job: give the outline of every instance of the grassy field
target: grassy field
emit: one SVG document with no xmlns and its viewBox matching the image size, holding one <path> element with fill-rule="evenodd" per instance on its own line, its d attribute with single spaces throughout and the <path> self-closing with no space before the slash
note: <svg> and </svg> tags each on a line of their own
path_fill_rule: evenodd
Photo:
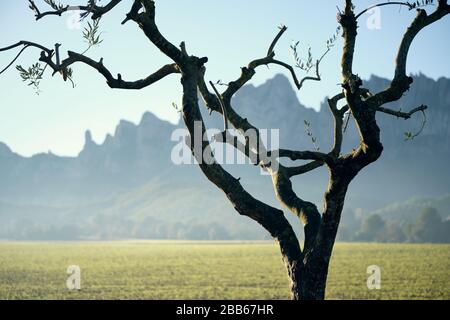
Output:
<svg viewBox="0 0 450 320">
<path fill-rule="evenodd" d="M 243 243 L 235 242 L 186 242 L 124 241 L 120 242 L 85 243 L 0 243 L 0 299 L 235 299 L 289 299 L 288 283 L 277 246 L 270 242 Z M 338 243 L 332 260 L 327 292 L 327 299 L 450 299 L 450 245 L 374 244 L 356 244 Z M 81 269 L 81 290 L 70 290 L 66 288 L 67 270 L 68 265 L 78 265 Z M 366 283 L 368 275 L 366 271 L 369 265 L 381 266 L 381 290 L 368 290 Z"/>
</svg>

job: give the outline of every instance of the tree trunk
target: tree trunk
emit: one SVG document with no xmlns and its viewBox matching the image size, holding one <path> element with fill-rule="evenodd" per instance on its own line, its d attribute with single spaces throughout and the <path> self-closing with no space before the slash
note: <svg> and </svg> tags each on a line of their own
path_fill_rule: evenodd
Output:
<svg viewBox="0 0 450 320">
<path fill-rule="evenodd" d="M 290 272 L 289 275 L 292 284 L 291 289 L 293 299 L 300 300 L 324 300 L 330 259 L 332 254 L 347 190 L 350 179 L 335 179 L 333 174 L 330 181 L 330 185 L 325 197 L 326 203 L 324 214 L 322 216 L 318 234 L 311 248 L 305 252 L 303 260 L 298 264 L 300 268 L 295 268 L 295 272 Z"/>
<path fill-rule="evenodd" d="M 293 271 L 288 273 L 291 283 L 291 292 L 293 300 L 324 300 L 329 263 L 331 256 L 331 250 L 329 254 L 320 256 L 320 261 L 313 260 L 309 261 L 309 257 L 307 256 L 300 262 L 290 268 Z"/>
<path fill-rule="evenodd" d="M 325 294 L 327 274 L 327 270 L 310 270 L 303 264 L 300 271 L 290 274 L 291 286 L 291 291 L 293 300 L 325 300 Z"/>
</svg>

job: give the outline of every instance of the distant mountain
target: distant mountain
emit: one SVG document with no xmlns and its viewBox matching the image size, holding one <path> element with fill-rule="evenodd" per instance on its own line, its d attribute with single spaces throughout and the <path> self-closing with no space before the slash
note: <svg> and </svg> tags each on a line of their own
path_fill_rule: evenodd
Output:
<svg viewBox="0 0 450 320">
<path fill-rule="evenodd" d="M 85 132 L 85 145 L 78 157 L 73 158 L 56 156 L 50 153 L 44 154 L 38 154 L 30 158 L 25 158 L 11 152 L 5 144 L 0 145 L 0 184 L 1 194 L 0 199 L 8 202 L 24 204 L 55 205 L 67 205 L 83 203 L 89 203 L 108 198 L 143 184 L 170 167 L 170 137 L 174 127 L 171 123 L 159 119 L 147 111 L 138 125 L 122 120 L 116 128 L 114 135 L 108 135 L 100 146 L 93 142 L 90 131 Z"/>
<path fill-rule="evenodd" d="M 415 196 L 439 196 L 450 192 L 450 171 L 447 164 L 450 158 L 450 79 L 442 78 L 436 81 L 421 74 L 414 77 L 414 82 L 409 92 L 398 102 L 386 106 L 396 110 L 410 110 L 422 104 L 430 106 L 424 119 L 422 114 L 417 114 L 410 120 L 399 119 L 385 114 L 379 114 L 378 119 L 382 132 L 382 140 L 385 150 L 380 160 L 364 170 L 352 183 L 348 198 L 352 206 L 359 206 L 372 209 Z M 304 106 L 300 103 L 287 78 L 279 74 L 275 78 L 258 87 L 247 86 L 234 98 L 234 104 L 239 112 L 259 128 L 280 128 L 281 146 L 304 150 L 313 148 L 311 140 L 305 133 L 304 121 L 311 123 L 311 129 L 321 150 L 329 150 L 332 144 L 332 116 L 324 99 L 319 112 Z M 323 169 L 321 174 L 315 173 L 298 178 L 297 188 L 308 197 L 316 201 L 322 201 L 322 193 L 326 186 L 327 172 Z M 350 121 L 344 137 L 344 151 L 350 151 L 359 144 L 359 138 L 353 121 Z M 378 92 L 388 86 L 388 80 L 373 76 L 363 83 L 373 93 Z M 422 133 L 412 141 L 405 141 L 405 132 L 419 132 L 424 120 L 427 122 Z"/>
<path fill-rule="evenodd" d="M 137 124 L 121 120 L 113 135 L 108 135 L 102 144 L 94 143 L 89 130 L 85 134 L 85 145 L 77 157 L 60 157 L 50 153 L 40 154 L 27 158 L 14 153 L 7 145 L 0 143 L 0 238 L 25 225 L 38 237 L 58 229 L 59 234 L 77 234 L 84 238 L 148 237 L 157 234 L 175 234 L 181 237 L 207 230 L 232 238 L 256 237 L 263 234 L 253 222 L 236 214 L 219 190 L 210 184 L 195 165 L 176 166 L 171 160 L 172 149 L 177 142 L 171 140 L 173 130 L 184 127 L 161 120 L 148 111 Z M 348 194 L 347 207 L 362 208 L 367 211 L 374 211 L 394 202 L 404 201 L 415 196 L 436 197 L 450 192 L 450 171 L 447 166 L 450 156 L 450 79 L 442 78 L 436 81 L 418 74 L 409 93 L 390 108 L 408 110 L 421 104 L 427 104 L 430 108 L 426 115 L 426 126 L 422 133 L 412 141 L 404 141 L 404 132 L 419 130 L 423 121 L 420 113 L 408 122 L 381 114 L 379 118 L 385 152 L 380 160 L 365 170 L 352 184 Z M 322 151 L 327 150 L 332 142 L 332 117 L 324 101 L 319 112 L 301 105 L 287 77 L 278 75 L 261 86 L 248 85 L 237 94 L 233 101 L 235 108 L 252 123 L 261 128 L 280 128 L 280 146 L 307 150 L 312 147 L 310 138 L 305 134 L 304 120 L 308 121 Z M 242 178 L 243 184 L 258 197 L 277 206 L 269 177 L 263 176 L 252 166 L 226 165 L 231 173 Z M 295 179 L 294 184 L 299 194 L 320 204 L 327 181 L 327 171 L 323 169 Z M 359 139 L 351 120 L 345 135 L 344 149 L 349 150 L 357 146 Z M 387 80 L 373 76 L 363 84 L 374 93 L 389 85 Z M 210 115 L 204 110 L 205 121 L 212 127 L 222 128 L 222 119 L 216 114 Z M 154 233 L 145 233 L 142 229 L 150 230 Z M 136 232 L 131 234 L 125 232 L 132 229 Z M 153 230 L 156 226 L 162 230 Z M 82 229 L 81 233 L 75 227 Z"/>
<path fill-rule="evenodd" d="M 427 208 L 434 208 L 437 210 L 444 220 L 450 219 L 450 194 L 448 194 L 443 196 L 434 198 L 430 197 L 414 197 L 406 201 L 394 203 L 380 209 L 374 211 L 373 214 L 377 214 L 386 220 L 402 222 L 406 223 L 415 221 L 422 211 Z"/>
</svg>

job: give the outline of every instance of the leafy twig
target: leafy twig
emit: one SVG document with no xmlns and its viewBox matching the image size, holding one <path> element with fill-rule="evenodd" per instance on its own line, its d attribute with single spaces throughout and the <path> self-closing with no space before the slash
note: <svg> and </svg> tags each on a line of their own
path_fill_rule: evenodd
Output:
<svg viewBox="0 0 450 320">
<path fill-rule="evenodd" d="M 414 134 L 411 132 L 405 132 L 405 141 L 411 141 L 413 140 L 420 135 L 423 131 L 426 125 L 427 121 L 427 119 L 426 114 L 424 110 L 422 110 L 423 117 L 423 121 L 422 122 L 421 127 L 418 132 L 414 133 Z"/>
<path fill-rule="evenodd" d="M 19 72 L 20 76 L 24 82 L 28 82 L 28 86 L 33 86 L 35 90 L 36 94 L 38 94 L 41 92 L 39 88 L 40 82 L 42 80 L 42 76 L 45 70 L 46 69 L 42 67 L 40 63 L 36 63 L 26 69 L 21 66 L 22 65 L 17 65 L 16 68 Z"/>
<path fill-rule="evenodd" d="M 95 46 L 101 45 L 100 44 L 104 41 L 99 37 L 101 36 L 101 32 L 99 32 L 99 27 L 100 19 L 95 19 L 92 24 L 88 21 L 88 26 L 84 28 L 83 33 L 83 37 L 88 44 L 88 48 L 81 54 L 84 54 L 90 49 Z"/>
<path fill-rule="evenodd" d="M 317 68 L 320 63 L 327 54 L 334 46 L 338 36 L 340 33 L 342 27 L 338 26 L 335 33 L 326 41 L 326 45 L 327 49 L 326 50 L 319 59 L 318 58 L 314 64 L 313 59 L 312 51 L 311 47 L 308 48 L 307 57 L 306 59 L 301 58 L 299 52 L 299 48 L 300 42 L 298 41 L 294 43 L 290 46 L 290 50 L 294 60 L 296 67 L 308 73 L 309 73 L 311 69 Z"/>
<path fill-rule="evenodd" d="M 56 1 L 54 0 L 44 0 L 44 2 L 48 4 L 51 8 L 58 11 L 59 10 L 61 10 L 65 8 L 65 6 L 60 3 L 56 3 Z M 35 5 L 32 9 L 36 9 Z"/>
<path fill-rule="evenodd" d="M 320 147 L 318 146 L 316 137 L 313 135 L 311 127 L 311 123 L 309 121 L 305 120 L 304 119 L 305 130 L 307 135 L 309 136 L 316 151 L 320 151 Z"/>
</svg>

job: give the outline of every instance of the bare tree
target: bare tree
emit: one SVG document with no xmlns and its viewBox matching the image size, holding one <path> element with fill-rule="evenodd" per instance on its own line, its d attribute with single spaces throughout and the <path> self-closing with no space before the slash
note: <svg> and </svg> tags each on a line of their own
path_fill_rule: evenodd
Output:
<svg viewBox="0 0 450 320">
<path fill-rule="evenodd" d="M 334 120 L 334 145 L 329 152 L 289 150 L 266 150 L 260 139 L 258 129 L 234 110 L 231 99 L 255 75 L 257 67 L 273 64 L 288 69 L 298 89 L 308 80 L 320 80 L 319 69 L 320 59 L 309 67 L 316 67 L 316 76 L 298 79 L 292 66 L 275 58 L 275 46 L 287 27 L 282 27 L 270 46 L 266 55 L 249 63 L 243 70 L 239 78 L 229 83 L 221 94 L 211 82 L 212 92 L 204 79 L 208 58 L 188 55 L 184 41 L 178 48 L 162 35 L 155 22 L 155 0 L 135 0 L 122 23 L 131 21 L 136 23 L 151 42 L 173 61 L 145 78 L 134 81 L 125 81 L 119 73 L 116 77 L 103 65 L 103 59 L 95 61 L 83 54 L 68 51 L 66 59 L 60 60 L 59 44 L 52 48 L 29 41 L 21 41 L 13 45 L 0 49 L 0 52 L 18 48 L 22 48 L 10 66 L 26 48 L 35 48 L 41 51 L 39 60 L 52 69 L 54 74 L 61 73 L 64 79 L 70 78 L 72 65 L 76 63 L 86 64 L 100 73 L 111 88 L 124 89 L 142 89 L 172 74 L 180 74 L 183 94 L 181 109 L 184 122 L 190 133 L 189 143 L 193 155 L 197 160 L 202 171 L 209 180 L 223 191 L 238 213 L 254 220 L 264 227 L 279 244 L 289 278 L 293 299 L 324 299 L 328 269 L 348 186 L 361 170 L 378 159 L 383 151 L 376 115 L 379 112 L 406 119 L 418 112 L 423 112 L 428 108 L 422 105 L 407 112 L 398 111 L 382 107 L 387 103 L 399 100 L 414 81 L 407 75 L 406 68 L 409 49 L 414 39 L 421 30 L 450 13 L 450 6 L 446 0 L 438 0 L 432 13 L 428 13 L 421 7 L 434 2 L 430 0 L 420 2 L 385 2 L 374 6 L 400 5 L 417 10 L 417 14 L 402 38 L 396 60 L 395 75 L 388 88 L 373 94 L 363 87 L 363 82 L 353 70 L 353 61 L 357 36 L 358 20 L 368 9 L 357 14 L 351 0 L 345 0 L 345 9 L 338 12 L 338 21 L 341 27 L 344 44 L 342 56 L 342 90 L 327 101 Z M 257 139 L 245 139 L 244 144 L 234 137 L 222 141 L 230 144 L 252 159 L 254 163 L 270 173 L 277 198 L 284 206 L 301 220 L 304 226 L 305 240 L 302 248 L 292 227 L 281 210 L 256 199 L 243 188 L 242 184 L 218 163 L 211 152 L 211 141 L 202 140 L 199 146 L 194 141 L 196 127 L 200 127 L 203 136 L 206 130 L 199 106 L 199 91 L 209 110 L 223 115 L 225 126 L 223 137 L 228 138 L 232 135 L 227 131 L 229 123 L 242 134 L 250 130 L 257 133 Z M 304 200 L 294 192 L 291 179 L 323 166 L 327 166 L 329 173 L 329 183 L 325 195 L 325 206 L 321 213 L 315 204 Z M 37 20 L 54 15 L 59 16 L 71 10 L 82 10 L 82 18 L 89 16 L 96 21 L 113 9 L 122 0 L 112 0 L 104 6 L 99 6 L 96 0 L 89 0 L 87 5 L 74 7 L 58 4 L 53 0 L 43 0 L 51 7 L 51 11 L 42 11 L 33 0 L 29 0 L 30 7 L 35 13 Z M 360 144 L 349 154 L 342 154 L 341 149 L 343 138 L 344 116 L 350 112 L 359 132 Z M 282 158 L 308 161 L 301 165 L 286 166 L 279 163 Z M 209 162 L 202 159 L 205 152 L 210 155 Z M 345 102 L 343 107 L 337 107 L 341 100 Z M 31 70 L 22 70 L 26 77 Z"/>
</svg>

